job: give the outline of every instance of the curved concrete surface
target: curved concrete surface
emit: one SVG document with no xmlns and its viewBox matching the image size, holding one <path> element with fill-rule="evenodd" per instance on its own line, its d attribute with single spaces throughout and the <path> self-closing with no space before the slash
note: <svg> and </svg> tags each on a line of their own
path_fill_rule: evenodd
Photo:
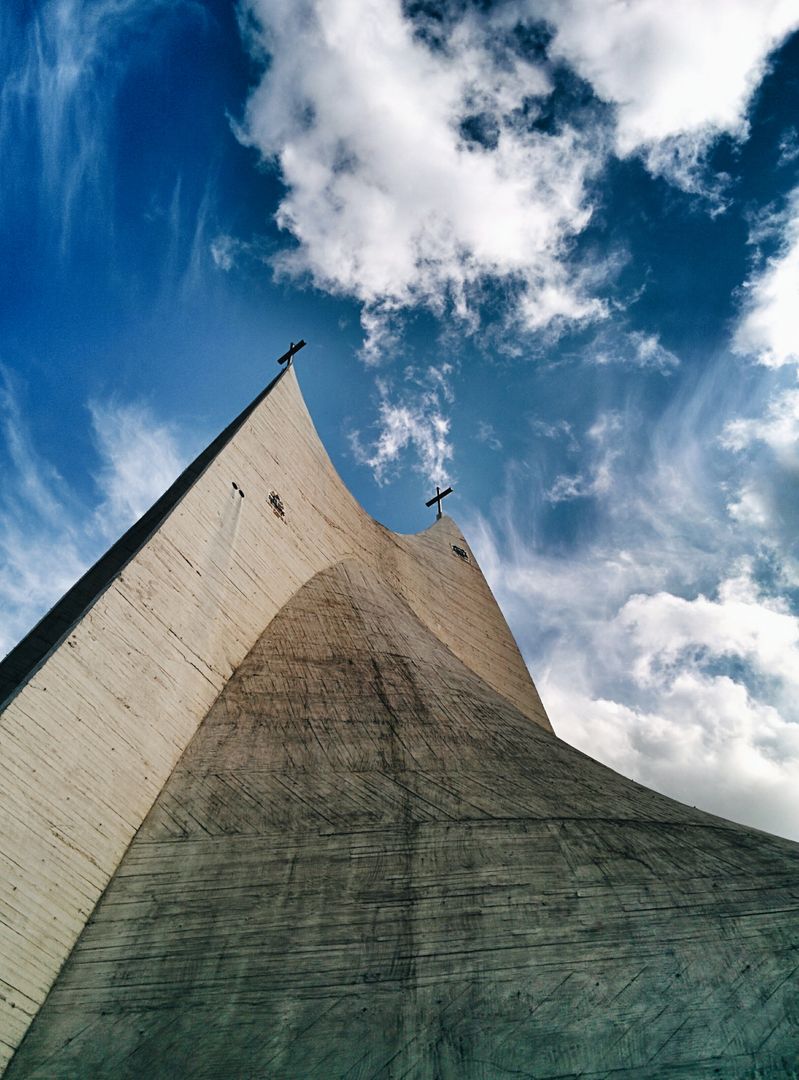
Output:
<svg viewBox="0 0 799 1080">
<path fill-rule="evenodd" d="M 287 369 L 206 449 L 156 505 L 100 561 L 0 665 L 0 758 L 0 1071 L 26 1032 L 131 841 L 211 705 L 274 616 L 317 573 L 348 558 L 373 572 L 411 610 L 421 626 L 537 727 L 552 730 L 518 649 L 457 526 L 447 518 L 418 536 L 397 536 L 370 519 L 343 486 L 308 417 L 292 368 Z"/>
<path fill-rule="evenodd" d="M 273 619 L 208 713 L 149 813 L 10 1067 L 9 1078 L 253 1077 L 286 1080 L 564 1078 L 758 1078 L 795 1076 L 799 1035 L 798 845 L 708 816 L 639 786 L 579 753 L 536 724 L 444 643 L 376 566 L 353 554 L 314 574 Z M 452 524 L 442 523 L 425 533 L 426 559 L 465 574 L 477 573 L 451 553 Z"/>
</svg>

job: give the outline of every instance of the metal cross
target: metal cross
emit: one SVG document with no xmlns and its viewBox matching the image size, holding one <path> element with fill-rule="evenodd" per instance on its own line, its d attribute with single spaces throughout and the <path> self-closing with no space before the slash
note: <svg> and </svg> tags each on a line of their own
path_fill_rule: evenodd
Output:
<svg viewBox="0 0 799 1080">
<path fill-rule="evenodd" d="M 307 344 L 304 340 L 301 340 L 297 343 L 291 342 L 287 352 L 277 359 L 278 364 L 285 364 L 290 367 L 293 356 Z"/>
<path fill-rule="evenodd" d="M 429 507 L 436 503 L 437 505 L 437 520 L 442 517 L 441 504 L 442 499 L 454 491 L 452 487 L 448 487 L 442 492 L 438 486 L 436 488 L 436 495 L 424 504 Z"/>
</svg>

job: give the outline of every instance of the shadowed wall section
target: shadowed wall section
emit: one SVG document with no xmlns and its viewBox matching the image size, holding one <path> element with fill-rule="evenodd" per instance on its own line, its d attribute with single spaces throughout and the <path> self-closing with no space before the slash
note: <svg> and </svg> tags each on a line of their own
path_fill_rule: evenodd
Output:
<svg viewBox="0 0 799 1080">
<path fill-rule="evenodd" d="M 36 1014 L 130 842 L 211 705 L 274 616 L 317 573 L 348 558 L 373 571 L 447 649 L 537 726 L 551 728 L 512 636 L 457 526 L 446 517 L 420 536 L 399 537 L 372 520 L 344 488 L 309 418 L 292 367 L 279 376 L 192 464 L 156 505 L 106 554 L 0 665 L 0 1072 Z M 467 552 L 467 561 L 456 556 L 453 544 Z"/>
<path fill-rule="evenodd" d="M 795 1074 L 799 1014 L 797 932 L 799 889 L 796 845 L 712 817 L 639 787 L 567 746 L 531 720 L 459 659 L 373 567 L 349 557 L 318 573 L 286 604 L 233 675 L 188 746 L 130 847 L 9 1070 L 10 1078 L 144 1077 L 392 1078 L 482 1080 L 506 1077 L 789 1077 Z M 428 531 L 425 542 L 449 547 L 448 524 Z"/>
</svg>

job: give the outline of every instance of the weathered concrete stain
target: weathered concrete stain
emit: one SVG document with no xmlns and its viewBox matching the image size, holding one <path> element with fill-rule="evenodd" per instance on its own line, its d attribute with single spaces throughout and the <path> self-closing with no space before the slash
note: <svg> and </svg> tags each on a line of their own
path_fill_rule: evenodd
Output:
<svg viewBox="0 0 799 1080">
<path fill-rule="evenodd" d="M 146 818 L 9 1070 L 9 1078 L 126 1077 L 392 1078 L 482 1080 L 508 1077 L 743 1078 L 796 1076 L 799 900 L 798 845 L 706 815 L 639 786 L 577 752 L 534 723 L 454 654 L 372 566 L 348 558 L 312 577 L 270 624 L 213 705 Z M 427 542 L 450 548 L 449 526 L 427 533 Z"/>
<path fill-rule="evenodd" d="M 419 536 L 397 536 L 370 519 L 344 488 L 314 430 L 291 367 L 205 450 L 149 513 L 127 533 L 0 666 L 0 761 L 0 1071 L 25 1033 L 130 842 L 209 708 L 270 621 L 312 576 L 348 557 L 372 569 L 455 655 L 540 726 L 550 726 L 522 658 L 475 562 L 463 563 L 450 548 L 467 544 L 449 518 Z M 273 491 L 284 493 L 284 518 L 277 516 L 268 498 Z"/>
</svg>

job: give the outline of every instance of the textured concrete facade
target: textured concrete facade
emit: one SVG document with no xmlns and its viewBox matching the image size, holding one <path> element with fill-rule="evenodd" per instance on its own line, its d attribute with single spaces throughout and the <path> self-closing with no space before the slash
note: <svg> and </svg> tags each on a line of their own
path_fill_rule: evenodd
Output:
<svg viewBox="0 0 799 1080">
<path fill-rule="evenodd" d="M 675 803 L 613 773 L 555 738 L 509 631 L 461 534 L 448 517 L 417 537 L 397 537 L 370 520 L 344 490 L 316 436 L 290 370 L 232 433 L 105 587 L 12 693 L 2 717 L 5 807 L 2 850 L 10 886 L 2 910 L 2 1036 L 10 1053 L 31 1026 L 7 1073 L 11 1077 L 331 1077 L 794 1076 L 799 1045 L 799 847 Z"/>
<path fill-rule="evenodd" d="M 514 642 L 479 571 L 424 535 L 397 537 L 368 517 L 343 486 L 313 428 L 291 367 L 186 472 L 166 497 L 107 554 L 0 666 L 0 757 L 0 1066 L 7 1061 L 40 1006 L 132 838 L 212 703 L 270 620 L 313 574 L 346 557 L 374 568 L 448 647 L 538 723 L 550 727 Z M 273 493 L 284 506 L 283 517 L 269 499 Z M 453 543 L 468 546 L 454 529 Z"/>
</svg>

